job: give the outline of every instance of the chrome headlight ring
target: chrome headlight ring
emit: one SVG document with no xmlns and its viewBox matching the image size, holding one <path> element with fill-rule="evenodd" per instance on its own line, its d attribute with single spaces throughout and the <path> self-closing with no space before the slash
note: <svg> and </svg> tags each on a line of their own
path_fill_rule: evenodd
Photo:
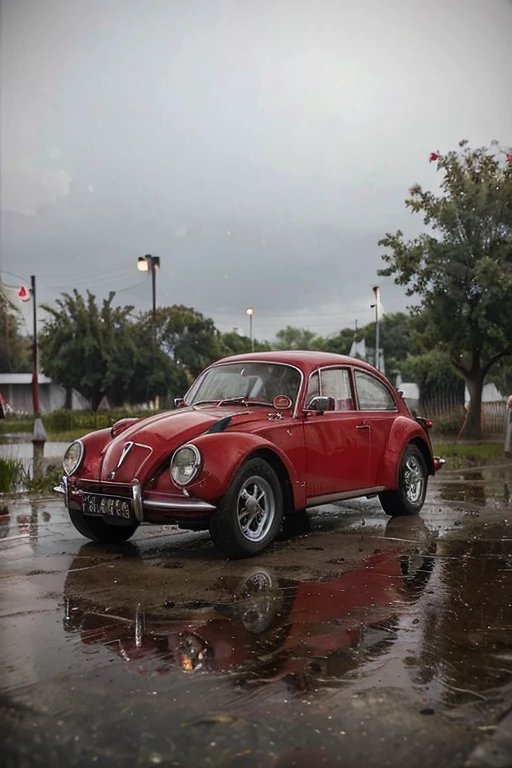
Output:
<svg viewBox="0 0 512 768">
<path fill-rule="evenodd" d="M 185 486 L 194 480 L 200 470 L 202 463 L 202 458 L 200 453 L 196 446 L 192 444 L 187 444 L 177 449 L 172 456 L 170 463 L 170 472 L 173 482 L 180 486 Z"/>
<path fill-rule="evenodd" d="M 64 454 L 63 461 L 63 469 L 67 476 L 74 474 L 80 467 L 83 461 L 85 450 L 84 443 L 80 440 L 75 440 L 69 445 Z"/>
</svg>

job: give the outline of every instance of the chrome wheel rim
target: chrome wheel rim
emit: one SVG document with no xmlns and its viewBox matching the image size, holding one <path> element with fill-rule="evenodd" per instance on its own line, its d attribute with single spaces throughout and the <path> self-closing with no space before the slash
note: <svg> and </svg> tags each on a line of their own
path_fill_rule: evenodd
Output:
<svg viewBox="0 0 512 768">
<path fill-rule="evenodd" d="M 246 581 L 240 606 L 240 620 L 246 630 L 256 634 L 264 631 L 273 617 L 275 602 L 274 581 L 268 571 L 262 569 L 252 574 Z"/>
<path fill-rule="evenodd" d="M 422 500 L 425 482 L 424 472 L 421 464 L 417 457 L 413 456 L 409 456 L 406 460 L 404 466 L 404 489 L 406 498 L 411 504 L 416 505 Z"/>
<path fill-rule="evenodd" d="M 269 483 L 263 478 L 259 476 L 251 476 L 244 483 L 239 493 L 237 503 L 237 517 L 241 533 L 247 540 L 256 543 L 261 542 L 267 535 L 275 519 L 276 507 L 274 493 Z"/>
</svg>

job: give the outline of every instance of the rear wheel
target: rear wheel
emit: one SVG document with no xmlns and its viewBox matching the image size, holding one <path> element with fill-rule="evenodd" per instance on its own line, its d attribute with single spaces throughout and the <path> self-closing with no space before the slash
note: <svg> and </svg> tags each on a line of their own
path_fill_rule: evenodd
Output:
<svg viewBox="0 0 512 768">
<path fill-rule="evenodd" d="M 428 481 L 428 469 L 421 450 L 415 444 L 408 444 L 404 450 L 401 461 L 397 489 L 379 494 L 379 499 L 383 509 L 389 516 L 414 515 L 419 513 L 424 504 Z"/>
<path fill-rule="evenodd" d="M 214 543 L 224 554 L 233 559 L 243 558 L 260 553 L 270 545 L 275 538 L 280 527 L 283 513 L 283 497 L 278 477 L 270 465 L 264 460 L 256 458 L 247 461 L 239 470 L 228 491 L 221 501 L 210 521 L 210 534 Z"/>
<path fill-rule="evenodd" d="M 134 534 L 140 523 L 135 523 L 127 525 L 110 525 L 100 518 L 89 516 L 85 516 L 80 510 L 69 509 L 70 519 L 77 531 L 87 538 L 93 541 L 105 544 L 121 544 L 127 541 Z"/>
</svg>

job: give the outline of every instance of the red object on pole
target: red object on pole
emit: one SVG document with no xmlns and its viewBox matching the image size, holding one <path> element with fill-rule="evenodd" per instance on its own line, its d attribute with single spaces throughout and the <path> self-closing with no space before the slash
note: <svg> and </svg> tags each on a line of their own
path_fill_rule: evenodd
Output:
<svg viewBox="0 0 512 768">
<path fill-rule="evenodd" d="M 21 286 L 18 291 L 18 297 L 22 302 L 26 302 L 30 301 L 31 297 L 31 291 L 24 286 Z"/>
</svg>

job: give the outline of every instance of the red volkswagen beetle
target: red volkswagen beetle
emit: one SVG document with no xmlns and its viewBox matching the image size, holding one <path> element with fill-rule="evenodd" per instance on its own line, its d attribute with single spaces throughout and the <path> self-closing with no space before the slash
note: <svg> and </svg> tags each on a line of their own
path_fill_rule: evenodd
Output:
<svg viewBox="0 0 512 768">
<path fill-rule="evenodd" d="M 141 523 L 172 524 L 191 530 L 208 529 L 216 546 L 231 559 L 260 553 L 274 540 L 284 516 L 303 509 L 341 500 L 378 495 L 384 511 L 391 516 L 418 514 L 424 503 L 428 478 L 445 462 L 433 456 L 426 419 L 413 417 L 401 397 L 384 376 L 372 366 L 353 358 L 320 352 L 273 352 L 229 356 L 206 368 L 174 410 L 142 419 L 126 418 L 73 442 L 66 451 L 63 464 L 66 475 L 55 490 L 63 495 L 75 528 L 87 538 L 108 544 L 128 541 Z"/>
</svg>

